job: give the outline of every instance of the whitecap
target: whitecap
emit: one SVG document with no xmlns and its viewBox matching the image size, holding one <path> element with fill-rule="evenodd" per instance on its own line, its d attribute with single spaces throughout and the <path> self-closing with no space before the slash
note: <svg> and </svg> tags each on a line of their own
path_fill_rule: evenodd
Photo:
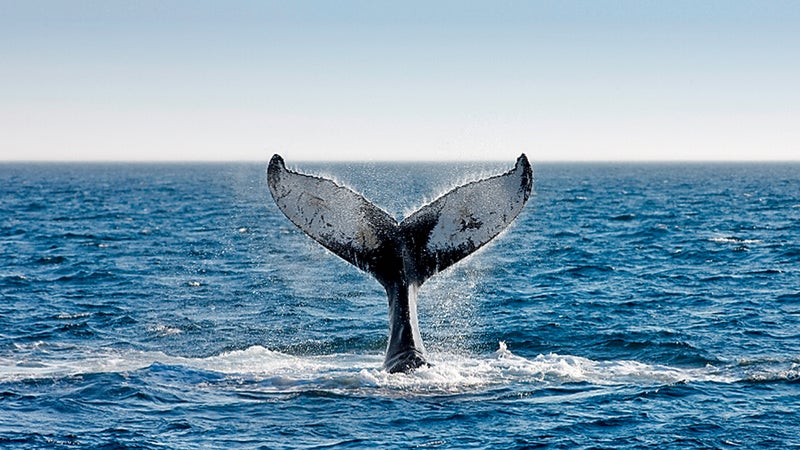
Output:
<svg viewBox="0 0 800 450">
<path fill-rule="evenodd" d="M 153 325 L 155 326 L 148 327 L 147 331 L 156 334 L 160 336 L 166 336 L 180 334 L 184 331 L 182 329 L 172 326 L 163 324 Z"/>
<path fill-rule="evenodd" d="M 756 244 L 764 242 L 759 239 L 744 239 L 732 236 L 728 236 L 726 237 L 713 237 L 709 239 L 711 242 L 720 243 L 749 244 Z"/>
</svg>

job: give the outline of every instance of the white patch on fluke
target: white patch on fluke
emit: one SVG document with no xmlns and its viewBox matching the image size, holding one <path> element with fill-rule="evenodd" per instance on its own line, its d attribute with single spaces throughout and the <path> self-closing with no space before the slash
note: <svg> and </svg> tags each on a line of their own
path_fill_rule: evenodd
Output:
<svg viewBox="0 0 800 450">
<path fill-rule="evenodd" d="M 428 246 L 434 251 L 460 245 L 463 242 L 468 242 L 477 247 L 489 241 L 503 230 L 522 210 L 526 201 L 526 192 L 520 187 L 521 167 L 516 168 L 517 176 L 500 176 L 465 185 L 454 190 L 436 201 L 441 203 L 438 220 L 429 237 Z"/>
</svg>

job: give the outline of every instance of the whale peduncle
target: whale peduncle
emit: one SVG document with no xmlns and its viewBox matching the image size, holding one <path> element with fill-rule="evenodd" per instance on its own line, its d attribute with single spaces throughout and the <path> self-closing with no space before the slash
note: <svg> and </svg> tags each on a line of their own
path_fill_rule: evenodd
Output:
<svg viewBox="0 0 800 450">
<path fill-rule="evenodd" d="M 389 339 L 383 368 L 390 373 L 406 372 L 428 364 L 425 358 L 425 350 L 419 329 L 417 311 L 417 298 L 419 287 L 416 283 L 398 282 L 386 287 L 389 310 Z"/>
</svg>

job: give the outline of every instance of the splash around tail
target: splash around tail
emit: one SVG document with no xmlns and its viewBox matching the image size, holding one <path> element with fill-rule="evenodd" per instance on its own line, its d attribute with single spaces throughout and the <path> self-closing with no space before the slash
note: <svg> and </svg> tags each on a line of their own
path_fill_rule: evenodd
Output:
<svg viewBox="0 0 800 450">
<path fill-rule="evenodd" d="M 417 315 L 417 292 L 427 279 L 469 255 L 486 244 L 499 234 L 519 215 L 530 196 L 533 180 L 531 165 L 524 154 L 520 155 L 513 169 L 505 173 L 459 186 L 419 209 L 399 223 L 387 213 L 356 192 L 331 180 L 287 170 L 282 157 L 276 154 L 272 157 L 267 170 L 268 185 L 275 203 L 288 219 L 316 241 L 346 261 L 371 274 L 386 289 L 389 306 L 389 337 L 384 368 L 387 372 L 407 372 L 427 364 L 424 347 L 419 331 Z"/>
</svg>

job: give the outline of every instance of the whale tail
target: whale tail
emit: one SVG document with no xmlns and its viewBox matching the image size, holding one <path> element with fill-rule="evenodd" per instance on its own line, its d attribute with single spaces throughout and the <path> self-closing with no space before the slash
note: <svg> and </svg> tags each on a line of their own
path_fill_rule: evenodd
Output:
<svg viewBox="0 0 800 450">
<path fill-rule="evenodd" d="M 503 174 L 462 185 L 452 190 L 416 211 L 399 223 L 392 217 L 357 193 L 328 179 L 302 174 L 287 169 L 282 158 L 277 154 L 272 157 L 267 170 L 268 185 L 277 206 L 294 224 L 319 243 L 348 262 L 373 275 L 386 288 L 390 309 L 390 340 L 385 367 L 390 371 L 408 371 L 424 363 L 424 352 L 416 321 L 416 291 L 427 279 L 469 255 L 493 239 L 517 217 L 528 200 L 532 189 L 532 169 L 525 155 L 520 155 L 513 169 Z"/>
</svg>

